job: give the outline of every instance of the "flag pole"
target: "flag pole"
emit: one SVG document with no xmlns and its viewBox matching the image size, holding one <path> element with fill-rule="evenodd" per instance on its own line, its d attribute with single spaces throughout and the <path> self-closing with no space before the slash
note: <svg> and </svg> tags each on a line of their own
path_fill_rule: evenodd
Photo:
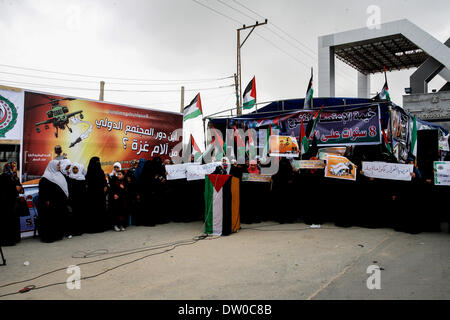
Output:
<svg viewBox="0 0 450 320">
<path fill-rule="evenodd" d="M 313 95 L 311 98 L 311 109 L 314 109 L 313 99 Z M 313 79 L 313 67 L 311 67 L 311 79 Z M 313 85 L 311 85 L 311 90 L 313 87 Z"/>
</svg>

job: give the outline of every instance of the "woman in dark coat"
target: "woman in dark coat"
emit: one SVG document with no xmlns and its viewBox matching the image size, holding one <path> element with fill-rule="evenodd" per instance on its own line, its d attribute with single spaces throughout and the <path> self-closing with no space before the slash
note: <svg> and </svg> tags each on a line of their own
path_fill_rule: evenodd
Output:
<svg viewBox="0 0 450 320">
<path fill-rule="evenodd" d="M 294 206 L 298 202 L 293 199 L 297 199 L 298 195 L 294 195 L 294 172 L 290 162 L 287 158 L 282 158 L 279 163 L 279 169 L 277 173 L 272 177 L 273 183 L 273 202 L 277 209 L 277 214 L 275 218 L 279 223 L 292 223 L 295 221 L 295 217 L 294 210 L 299 210 Z"/>
<path fill-rule="evenodd" d="M 52 160 L 49 163 L 39 183 L 38 214 L 39 219 L 38 230 L 41 241 L 49 243 L 60 240 L 64 237 L 65 225 L 67 217 L 68 190 L 68 186 L 65 178 L 60 171 L 59 160 Z"/>
<path fill-rule="evenodd" d="M 153 186 L 152 182 L 154 177 L 153 171 L 154 173 L 152 162 L 151 160 L 147 160 L 144 165 L 141 174 L 140 174 L 138 186 L 139 186 L 139 192 L 141 200 L 142 208 L 139 212 L 138 224 L 146 226 L 155 226 L 155 221 L 153 204 L 154 200 L 153 190 Z"/>
<path fill-rule="evenodd" d="M 111 216 L 115 231 L 125 231 L 125 229 L 128 225 L 128 208 L 127 204 L 128 196 L 128 190 L 125 179 L 125 172 L 121 170 L 117 172 L 117 175 L 111 177 L 110 184 L 110 194 L 109 199 Z"/>
<path fill-rule="evenodd" d="M 152 207 L 154 211 L 154 216 L 156 220 L 156 224 L 161 224 L 169 222 L 168 209 L 168 193 L 166 181 L 166 173 L 165 168 L 160 157 L 155 157 L 152 161 L 152 170 L 153 172 L 151 181 L 152 189 L 153 203 Z"/>
<path fill-rule="evenodd" d="M 131 223 L 137 226 L 138 213 L 141 208 L 141 201 L 140 195 L 138 191 L 138 186 L 135 175 L 133 171 L 128 171 L 125 175 L 125 181 L 127 189 L 126 207 L 128 211 L 128 214 L 131 218 Z"/>
<path fill-rule="evenodd" d="M 14 245 L 20 241 L 20 220 L 19 213 L 15 209 L 18 196 L 18 189 L 20 188 L 14 180 L 11 174 L 6 171 L 0 175 L 0 202 L 1 206 L 0 215 L 0 246 L 10 246 Z"/>
<path fill-rule="evenodd" d="M 85 177 L 83 173 L 84 169 L 83 165 L 77 163 L 73 163 L 71 167 L 69 176 L 65 178 L 68 180 L 69 194 L 69 205 L 72 210 L 69 213 L 69 218 L 67 224 L 67 233 L 71 235 L 77 236 L 84 233 L 84 228 L 83 224 L 87 219 L 86 214 L 87 186 Z"/>
<path fill-rule="evenodd" d="M 104 172 L 101 167 L 100 160 L 98 157 L 92 157 L 89 162 L 88 169 L 86 176 L 87 186 L 87 199 L 88 207 L 86 208 L 87 214 L 87 219 L 85 222 L 85 230 L 89 233 L 96 233 L 105 231 L 107 223 L 106 214 L 106 200 L 107 184 Z"/>
</svg>

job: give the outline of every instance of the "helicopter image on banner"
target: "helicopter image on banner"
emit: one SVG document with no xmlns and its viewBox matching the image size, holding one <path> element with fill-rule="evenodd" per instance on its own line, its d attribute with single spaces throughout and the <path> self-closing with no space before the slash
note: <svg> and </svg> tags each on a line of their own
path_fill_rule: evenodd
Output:
<svg viewBox="0 0 450 320">
<path fill-rule="evenodd" d="M 37 133 L 40 133 L 41 129 L 38 126 L 45 125 L 45 130 L 49 129 L 49 124 L 53 124 L 56 130 L 55 135 L 56 139 L 58 136 L 58 131 L 67 128 L 72 134 L 72 129 L 68 126 L 69 122 L 69 119 L 79 114 L 81 119 L 85 118 L 84 117 L 81 110 L 69 113 L 68 107 L 60 104 L 59 101 L 68 100 L 66 101 L 77 100 L 74 98 L 54 99 L 47 96 L 45 97 L 51 101 L 46 103 L 33 106 L 32 108 L 44 105 L 50 104 L 51 108 L 46 112 L 48 120 L 43 121 L 35 124 Z"/>
</svg>

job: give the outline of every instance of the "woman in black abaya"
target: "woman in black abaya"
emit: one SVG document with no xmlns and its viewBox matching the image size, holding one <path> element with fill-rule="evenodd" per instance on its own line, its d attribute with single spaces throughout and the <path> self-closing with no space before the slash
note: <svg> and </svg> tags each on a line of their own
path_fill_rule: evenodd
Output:
<svg viewBox="0 0 450 320">
<path fill-rule="evenodd" d="M 86 208 L 87 190 L 87 186 L 85 177 L 83 173 L 84 169 L 83 165 L 77 163 L 73 163 L 70 169 L 69 175 L 67 178 L 69 190 L 69 204 L 72 210 L 73 211 L 69 213 L 69 217 L 67 225 L 67 233 L 71 235 L 77 236 L 83 234 L 84 231 L 83 222 L 86 221 Z"/>
<path fill-rule="evenodd" d="M 0 246 L 10 246 L 14 245 L 20 241 L 20 220 L 19 213 L 15 210 L 15 206 L 18 195 L 17 185 L 11 175 L 6 171 L 0 175 L 0 202 L 1 206 L 0 215 Z"/>
<path fill-rule="evenodd" d="M 89 204 L 86 209 L 87 214 L 85 224 L 85 230 L 89 233 L 96 233 L 105 231 L 108 222 L 106 216 L 106 200 L 107 184 L 104 172 L 101 167 L 100 160 L 98 157 L 92 157 L 89 162 L 88 169 L 86 176 L 87 186 L 87 203 Z"/>
<path fill-rule="evenodd" d="M 60 171 L 59 160 L 52 160 L 49 163 L 39 183 L 38 213 L 39 217 L 38 231 L 42 242 L 46 242 L 48 243 L 60 240 L 64 237 L 65 225 L 67 214 L 68 186 L 65 178 Z"/>
<path fill-rule="evenodd" d="M 293 199 L 296 199 L 296 195 L 294 193 L 294 174 L 293 169 L 289 160 L 285 158 L 282 158 L 279 163 L 279 169 L 277 173 L 272 177 L 273 183 L 273 201 L 276 207 L 276 215 L 275 219 L 280 223 L 291 223 L 295 222 L 295 217 L 294 210 L 297 210 L 293 204 L 294 203 Z"/>
<path fill-rule="evenodd" d="M 144 165 L 141 173 L 139 177 L 139 182 L 138 182 L 140 198 L 141 198 L 142 209 L 138 213 L 138 225 L 151 226 L 155 226 L 155 221 L 153 204 L 154 204 L 153 184 L 154 172 L 152 162 L 151 160 L 147 160 Z"/>
<path fill-rule="evenodd" d="M 166 174 L 165 168 L 160 157 L 155 157 L 152 161 L 152 168 L 153 173 L 151 179 L 153 202 L 154 215 L 157 224 L 161 224 L 169 222 L 167 201 L 168 195 L 167 193 Z"/>
</svg>

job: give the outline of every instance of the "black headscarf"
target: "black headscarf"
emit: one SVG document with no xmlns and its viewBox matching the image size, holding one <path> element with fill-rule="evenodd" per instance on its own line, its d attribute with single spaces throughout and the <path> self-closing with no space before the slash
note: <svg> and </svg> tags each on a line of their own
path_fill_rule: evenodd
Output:
<svg viewBox="0 0 450 320">
<path fill-rule="evenodd" d="M 105 175 L 103 170 L 102 170 L 99 157 L 92 157 L 89 162 L 88 168 L 86 176 L 86 180 L 91 181 L 99 179 L 105 179 Z"/>
<path fill-rule="evenodd" d="M 137 168 L 134 171 L 134 175 L 137 181 L 139 181 L 141 175 L 146 161 L 144 158 L 141 158 L 139 161 Z"/>
</svg>

